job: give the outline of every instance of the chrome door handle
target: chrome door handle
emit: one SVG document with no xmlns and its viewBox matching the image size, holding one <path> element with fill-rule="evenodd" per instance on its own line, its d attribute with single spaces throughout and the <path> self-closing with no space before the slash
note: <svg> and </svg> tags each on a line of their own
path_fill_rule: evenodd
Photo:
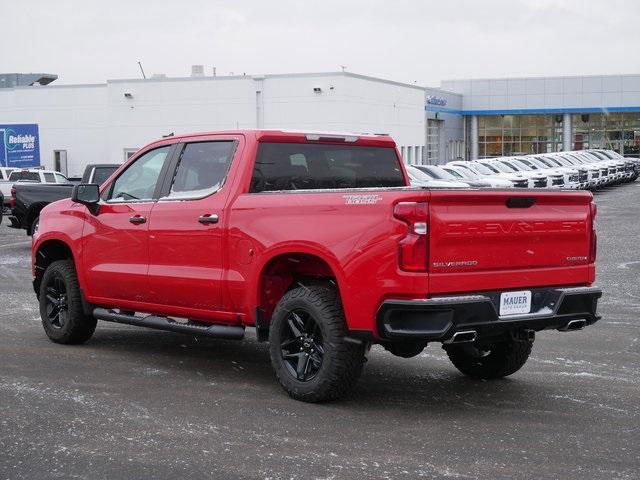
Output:
<svg viewBox="0 0 640 480">
<path fill-rule="evenodd" d="M 129 218 L 129 222 L 133 224 L 142 224 L 146 222 L 146 218 L 142 216 L 138 215 L 136 215 Z"/>
<path fill-rule="evenodd" d="M 218 215 L 216 214 L 205 214 L 207 215 L 203 215 L 198 218 L 198 222 L 202 224 L 214 224 L 218 223 L 219 219 Z"/>
</svg>

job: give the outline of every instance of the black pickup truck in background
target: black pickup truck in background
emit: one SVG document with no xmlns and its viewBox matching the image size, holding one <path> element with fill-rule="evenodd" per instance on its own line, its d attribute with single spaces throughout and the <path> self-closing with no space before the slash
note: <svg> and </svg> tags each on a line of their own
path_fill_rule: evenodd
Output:
<svg viewBox="0 0 640 480">
<path fill-rule="evenodd" d="M 64 184 L 20 183 L 16 183 L 12 188 L 10 225 L 11 228 L 25 229 L 28 235 L 32 235 L 39 221 L 40 211 L 48 204 L 71 196 L 75 181 Z M 91 164 L 86 167 L 80 183 L 92 183 L 101 185 L 120 165 L 116 164 Z"/>
</svg>

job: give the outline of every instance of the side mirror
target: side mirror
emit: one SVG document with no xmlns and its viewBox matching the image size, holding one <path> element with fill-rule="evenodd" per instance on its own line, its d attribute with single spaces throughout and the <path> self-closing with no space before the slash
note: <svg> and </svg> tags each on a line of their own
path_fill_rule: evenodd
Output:
<svg viewBox="0 0 640 480">
<path fill-rule="evenodd" d="M 88 207 L 93 214 L 97 213 L 99 199 L 100 199 L 99 185 L 95 184 L 79 184 L 73 187 L 71 200 L 74 202 L 83 204 Z"/>
</svg>

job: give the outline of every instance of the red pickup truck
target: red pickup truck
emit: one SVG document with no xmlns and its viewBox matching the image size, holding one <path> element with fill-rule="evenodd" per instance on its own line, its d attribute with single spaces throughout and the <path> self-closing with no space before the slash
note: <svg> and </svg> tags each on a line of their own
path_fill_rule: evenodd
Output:
<svg viewBox="0 0 640 480">
<path fill-rule="evenodd" d="M 235 339 L 243 338 L 246 327 L 255 327 L 259 341 L 269 341 L 271 361 L 278 381 L 294 399 L 320 401 L 341 397 L 358 380 L 370 346 L 379 343 L 396 356 L 409 357 L 419 354 L 429 342 L 441 342 L 456 368 L 469 376 L 494 379 L 515 373 L 529 357 L 536 330 L 578 330 L 597 321 L 596 305 L 602 291 L 594 287 L 596 246 L 595 205 L 589 192 L 476 189 L 459 190 L 412 188 L 394 142 L 390 137 L 252 130 L 193 134 L 163 139 L 144 147 L 102 185 L 82 184 L 75 187 L 72 198 L 52 203 L 42 211 L 32 247 L 33 282 L 46 334 L 56 343 L 83 343 L 93 335 L 97 319 L 179 332 Z"/>
</svg>

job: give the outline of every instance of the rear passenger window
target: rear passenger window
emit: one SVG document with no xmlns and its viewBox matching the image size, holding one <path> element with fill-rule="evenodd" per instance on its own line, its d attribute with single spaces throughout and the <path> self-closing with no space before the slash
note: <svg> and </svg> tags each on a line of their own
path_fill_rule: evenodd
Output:
<svg viewBox="0 0 640 480">
<path fill-rule="evenodd" d="M 24 181 L 35 182 L 40 183 L 40 178 L 39 173 L 35 172 L 21 171 L 15 171 L 10 174 L 9 181 Z"/>
<path fill-rule="evenodd" d="M 278 143 L 261 143 L 254 168 L 250 191 L 255 192 L 290 190 L 339 189 L 406 186 L 406 182 L 400 167 L 395 149 L 384 147 L 371 147 L 347 145 Z"/>
<path fill-rule="evenodd" d="M 48 183 L 55 183 L 55 178 L 53 173 L 44 173 L 45 182 Z"/>
<path fill-rule="evenodd" d="M 206 196 L 220 189 L 225 179 L 234 150 L 235 142 L 231 141 L 216 141 L 212 142 L 199 142 L 186 144 L 179 158 L 169 194 L 165 198 L 175 199 L 198 198 Z"/>
</svg>

